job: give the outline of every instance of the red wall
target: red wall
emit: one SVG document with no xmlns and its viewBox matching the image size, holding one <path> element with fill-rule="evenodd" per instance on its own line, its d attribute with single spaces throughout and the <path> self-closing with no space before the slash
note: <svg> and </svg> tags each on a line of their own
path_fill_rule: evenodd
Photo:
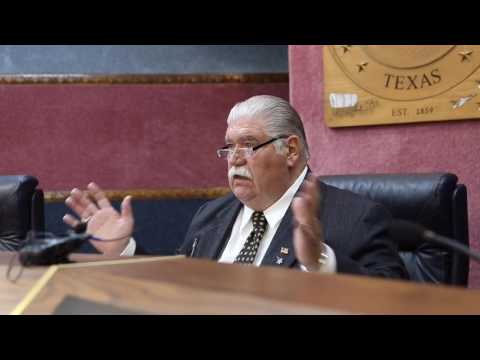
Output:
<svg viewBox="0 0 480 360">
<path fill-rule="evenodd" d="M 288 83 L 260 84 L 223 83 L 218 84 L 95 85 L 69 84 L 0 85 L 0 174 L 28 174 L 36 176 L 44 190 L 68 190 L 75 186 L 84 187 L 89 181 L 95 181 L 106 189 L 113 189 L 227 186 L 225 163 L 216 157 L 215 149 L 223 145 L 228 111 L 237 102 L 257 94 L 273 94 L 288 99 Z"/>
<path fill-rule="evenodd" d="M 308 139 L 312 154 L 311 165 L 317 174 L 345 174 L 366 173 L 447 171 L 455 173 L 468 189 L 470 239 L 471 247 L 479 250 L 480 246 L 480 163 L 477 158 L 480 153 L 480 121 L 459 121 L 405 125 L 366 127 L 335 129 L 327 128 L 323 121 L 323 77 L 322 46 L 289 46 L 290 84 L 290 99 L 295 108 L 299 111 L 305 124 Z M 472 262 L 470 274 L 470 287 L 480 288 L 480 267 Z"/>
</svg>

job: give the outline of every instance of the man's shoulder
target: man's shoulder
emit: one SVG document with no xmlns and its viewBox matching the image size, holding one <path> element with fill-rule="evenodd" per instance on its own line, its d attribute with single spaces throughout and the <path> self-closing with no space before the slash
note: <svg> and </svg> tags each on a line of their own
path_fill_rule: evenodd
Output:
<svg viewBox="0 0 480 360">
<path fill-rule="evenodd" d="M 200 207 L 194 219 L 199 217 L 208 219 L 212 217 L 217 216 L 220 212 L 225 210 L 240 203 L 238 199 L 231 192 L 226 195 L 220 197 L 206 202 Z"/>
<path fill-rule="evenodd" d="M 378 207 L 385 208 L 383 205 L 371 199 L 364 195 L 360 195 L 348 189 L 343 189 L 327 183 L 320 180 L 319 183 L 323 199 L 331 204 L 338 204 L 349 205 L 349 207 L 360 208 L 367 208 Z"/>
<path fill-rule="evenodd" d="M 218 208 L 222 208 L 226 205 L 240 201 L 234 196 L 233 192 L 229 192 L 228 194 L 222 196 L 208 201 L 203 204 L 204 207 L 213 209 Z"/>
</svg>

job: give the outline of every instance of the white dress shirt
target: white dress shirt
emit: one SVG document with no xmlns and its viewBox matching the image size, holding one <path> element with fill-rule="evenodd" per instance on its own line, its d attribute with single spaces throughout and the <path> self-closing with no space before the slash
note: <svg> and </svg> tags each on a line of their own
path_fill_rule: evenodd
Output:
<svg viewBox="0 0 480 360">
<path fill-rule="evenodd" d="M 306 166 L 300 175 L 279 200 L 263 211 L 265 217 L 268 223 L 268 226 L 260 243 L 253 265 L 258 266 L 260 265 L 284 216 L 288 209 L 294 197 L 304 180 L 307 172 Z M 242 249 L 253 227 L 251 219 L 254 210 L 244 205 L 237 216 L 228 242 L 219 260 L 218 261 L 222 263 L 233 263 L 235 259 Z M 325 263 L 319 268 L 319 272 L 326 273 L 332 273 L 336 272 L 336 258 L 334 252 L 329 246 L 325 244 L 327 258 Z M 135 239 L 130 238 L 128 245 L 121 254 L 123 256 L 130 256 L 134 254 L 136 247 Z M 302 271 L 308 270 L 301 264 Z"/>
</svg>

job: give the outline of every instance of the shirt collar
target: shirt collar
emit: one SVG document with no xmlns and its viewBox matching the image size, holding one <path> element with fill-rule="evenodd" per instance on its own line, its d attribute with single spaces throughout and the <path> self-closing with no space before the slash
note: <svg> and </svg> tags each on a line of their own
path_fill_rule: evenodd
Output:
<svg viewBox="0 0 480 360">
<path fill-rule="evenodd" d="M 275 228 L 276 226 L 281 220 L 288 209 L 294 197 L 301 185 L 306 175 L 307 171 L 307 167 L 306 165 L 302 172 L 295 181 L 279 199 L 267 209 L 263 211 L 264 214 L 268 223 L 269 228 Z M 241 225 L 240 229 L 242 229 L 250 223 L 251 216 L 255 210 L 252 209 L 245 205 L 244 204 Z"/>
</svg>

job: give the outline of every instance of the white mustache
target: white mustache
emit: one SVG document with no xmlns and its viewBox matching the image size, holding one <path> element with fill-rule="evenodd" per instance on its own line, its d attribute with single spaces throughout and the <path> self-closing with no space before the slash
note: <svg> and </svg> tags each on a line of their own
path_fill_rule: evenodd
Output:
<svg viewBox="0 0 480 360">
<path fill-rule="evenodd" d="M 228 173 L 228 177 L 230 182 L 232 181 L 234 176 L 241 176 L 247 178 L 251 180 L 252 178 L 252 176 L 250 172 L 247 167 L 243 166 L 239 167 L 235 166 L 233 166 L 229 169 Z"/>
</svg>

